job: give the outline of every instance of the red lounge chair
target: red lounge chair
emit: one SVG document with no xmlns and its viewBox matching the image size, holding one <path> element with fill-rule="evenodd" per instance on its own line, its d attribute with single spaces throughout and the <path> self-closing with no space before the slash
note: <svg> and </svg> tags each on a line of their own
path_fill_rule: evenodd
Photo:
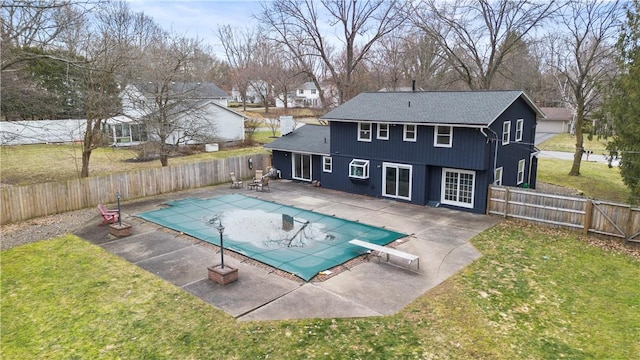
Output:
<svg viewBox="0 0 640 360">
<path fill-rule="evenodd" d="M 99 210 L 103 220 L 101 224 L 98 225 L 112 224 L 117 222 L 119 218 L 119 215 L 118 210 L 113 210 L 107 209 L 104 205 L 100 204 L 99 203 L 98 208 Z"/>
</svg>

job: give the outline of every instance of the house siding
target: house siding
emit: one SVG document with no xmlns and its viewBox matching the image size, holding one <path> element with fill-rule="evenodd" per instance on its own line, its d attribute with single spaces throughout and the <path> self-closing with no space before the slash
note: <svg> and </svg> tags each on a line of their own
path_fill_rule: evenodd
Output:
<svg viewBox="0 0 640 360">
<path fill-rule="evenodd" d="M 272 150 L 272 166 L 279 170 L 282 178 L 287 179 L 293 179 L 293 169 L 291 152 L 276 150 Z M 331 173 L 323 173 L 322 164 L 322 155 L 311 155 L 311 180 L 325 181 L 324 180 L 323 176 Z M 335 170 L 335 162 L 334 164 L 334 172 Z M 303 181 L 301 180 L 296 180 L 297 181 Z"/>
<path fill-rule="evenodd" d="M 521 96 L 508 106 L 487 128 L 453 126 L 452 147 L 434 147 L 435 124 L 416 125 L 417 137 L 415 142 L 404 140 L 404 123 L 389 123 L 387 140 L 377 139 L 378 122 L 371 122 L 371 141 L 358 141 L 358 122 L 330 120 L 330 142 L 328 152 L 332 159 L 332 173 L 323 172 L 322 154 L 312 155 L 312 180 L 320 180 L 322 187 L 345 192 L 380 198 L 386 198 L 422 205 L 433 205 L 479 213 L 485 213 L 488 187 L 493 181 L 495 167 L 503 167 L 503 185 L 517 186 L 518 160 L 525 160 L 524 177 L 522 186 L 526 183 L 535 188 L 537 165 L 537 159 L 530 157 L 534 150 L 536 111 Z M 400 168 L 411 167 L 411 191 L 409 199 L 385 196 L 383 187 L 385 163 L 390 167 L 397 163 Z M 467 176 L 451 177 L 452 181 L 461 180 L 460 193 L 452 193 L 450 204 L 442 204 L 443 173 L 445 168 Z M 282 178 L 291 179 L 291 152 L 273 150 L 273 164 L 282 171 Z M 369 175 L 367 179 L 354 179 L 349 176 L 350 164 L 354 159 L 369 160 Z M 463 185 L 469 173 L 473 174 L 473 201 L 469 204 Z M 504 121 L 511 121 L 509 144 L 501 145 Z M 516 141 L 517 119 L 523 119 L 522 140 Z M 298 144 L 297 151 L 304 151 L 305 144 Z M 468 204 L 472 207 L 456 206 L 456 202 L 460 205 Z"/>
<path fill-rule="evenodd" d="M 357 141 L 358 123 L 331 121 L 331 153 L 347 157 L 369 159 L 377 159 L 383 161 L 413 164 L 444 166 L 466 169 L 484 170 L 489 167 L 488 147 L 478 145 L 486 143 L 486 137 L 476 128 L 453 128 L 453 143 L 451 148 L 433 147 L 434 126 L 422 125 L 417 125 L 417 142 L 403 141 L 404 125 L 398 124 L 389 126 L 389 140 L 380 140 L 376 139 L 377 131 L 377 123 L 372 124 L 372 142 Z"/>
<path fill-rule="evenodd" d="M 536 117 L 535 113 L 522 99 L 518 99 L 489 127 L 498 134 L 498 138 L 502 139 L 502 126 L 505 121 L 511 121 L 511 126 L 510 141 L 508 145 L 497 144 L 497 167 L 503 167 L 503 180 L 502 184 L 506 186 L 521 186 L 524 184 L 518 184 L 517 180 L 518 160 L 525 159 L 525 166 L 524 183 L 527 183 L 531 188 L 535 188 L 535 184 L 536 176 L 529 176 L 536 173 L 537 162 L 534 162 L 530 172 L 531 154 L 534 150 Z M 524 119 L 522 141 L 515 141 L 516 135 L 516 123 L 517 119 Z M 490 183 L 493 182 L 493 174 L 489 173 Z"/>
</svg>

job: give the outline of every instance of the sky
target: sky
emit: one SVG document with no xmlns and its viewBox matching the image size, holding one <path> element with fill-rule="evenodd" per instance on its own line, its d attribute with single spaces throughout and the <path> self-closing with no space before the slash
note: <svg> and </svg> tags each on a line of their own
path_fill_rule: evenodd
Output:
<svg viewBox="0 0 640 360">
<path fill-rule="evenodd" d="M 224 52 L 216 35 L 217 28 L 221 25 L 229 25 L 242 28 L 252 27 L 258 23 L 251 17 L 261 9 L 260 2 L 253 0 L 127 0 L 132 10 L 141 12 L 150 17 L 165 30 L 189 37 L 201 39 L 212 46 L 218 58 L 224 59 Z"/>
</svg>

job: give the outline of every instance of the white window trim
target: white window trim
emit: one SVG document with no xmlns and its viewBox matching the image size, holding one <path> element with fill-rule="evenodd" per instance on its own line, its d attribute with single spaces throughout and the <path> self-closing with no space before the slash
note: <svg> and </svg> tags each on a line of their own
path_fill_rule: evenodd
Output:
<svg viewBox="0 0 640 360">
<path fill-rule="evenodd" d="M 361 179 L 368 179 L 369 177 L 369 167 L 370 163 L 369 160 L 359 159 L 353 159 L 349 164 L 349 176 L 350 178 Z M 361 167 L 363 171 L 361 176 L 353 175 L 352 174 L 351 170 L 353 166 Z M 358 164 L 354 164 L 357 162 L 362 162 L 363 164 L 362 165 Z"/>
<path fill-rule="evenodd" d="M 371 142 L 372 140 L 372 123 L 370 122 L 358 122 L 358 136 L 357 140 L 359 141 L 366 142 Z M 360 137 L 363 131 L 368 131 L 369 137 L 367 138 Z M 362 127 L 363 124 L 368 124 L 369 126 L 369 130 L 363 130 Z"/>
<path fill-rule="evenodd" d="M 389 140 L 389 137 L 390 127 L 388 123 L 378 123 L 377 126 L 377 139 L 382 140 Z M 386 137 L 381 135 L 381 134 L 380 130 L 381 126 L 386 126 Z"/>
<path fill-rule="evenodd" d="M 502 185 L 503 173 L 503 167 L 499 167 L 495 169 L 494 174 L 494 185 L 500 186 Z M 499 173 L 499 177 L 498 175 Z"/>
<path fill-rule="evenodd" d="M 522 141 L 523 135 L 523 130 L 524 120 L 522 119 L 518 119 L 516 123 L 516 137 L 515 141 L 517 142 Z"/>
<path fill-rule="evenodd" d="M 323 172 L 330 173 L 332 173 L 332 157 L 328 156 L 323 156 Z"/>
<path fill-rule="evenodd" d="M 404 124 L 403 133 L 403 141 L 412 142 L 416 142 L 417 140 L 417 134 L 418 130 L 417 125 L 413 124 Z M 407 138 L 407 134 L 408 132 L 407 130 L 409 126 L 412 126 L 414 130 L 413 132 L 414 136 L 413 138 Z"/>
<path fill-rule="evenodd" d="M 503 124 L 502 141 L 502 145 L 508 145 L 510 141 L 510 134 L 511 122 L 509 121 L 505 121 Z M 506 141 L 505 138 L 505 134 L 506 136 Z"/>
<path fill-rule="evenodd" d="M 383 162 L 382 173 L 382 196 L 399 199 L 411 200 L 412 192 L 412 165 L 393 163 Z M 408 197 L 395 195 L 386 194 L 386 167 L 393 167 L 397 169 L 409 169 L 409 193 Z"/>
<path fill-rule="evenodd" d="M 435 126 L 434 131 L 434 147 L 442 147 L 451 148 L 452 146 L 453 131 L 453 127 L 451 126 Z M 441 128 L 449 128 L 449 132 L 448 137 L 449 139 L 448 144 L 440 144 L 438 143 L 439 133 L 439 129 Z"/>
<path fill-rule="evenodd" d="M 519 185 L 523 183 L 524 182 L 524 178 L 526 165 L 526 161 L 525 159 L 521 159 L 518 163 L 517 176 L 517 185 Z"/>
<path fill-rule="evenodd" d="M 476 172 L 469 170 L 464 170 L 449 168 L 442 168 L 441 187 L 441 203 L 461 207 L 470 208 L 474 208 L 475 196 L 475 190 Z M 473 174 L 473 180 L 471 190 L 471 203 L 459 202 L 460 201 L 445 200 L 446 172 L 455 172 L 459 174 Z"/>
</svg>

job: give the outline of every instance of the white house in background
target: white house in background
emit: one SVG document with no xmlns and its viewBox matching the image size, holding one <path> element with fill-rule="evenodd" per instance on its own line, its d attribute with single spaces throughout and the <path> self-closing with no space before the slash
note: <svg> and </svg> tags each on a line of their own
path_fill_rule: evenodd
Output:
<svg viewBox="0 0 640 360">
<path fill-rule="evenodd" d="M 189 111 L 182 112 L 177 114 L 178 128 L 165 141 L 170 144 L 196 144 L 208 142 L 244 142 L 244 121 L 246 116 L 227 107 L 228 94 L 212 83 L 173 83 L 170 90 L 177 97 L 184 95 L 189 101 Z M 107 120 L 106 132 L 108 133 L 110 143 L 115 146 L 127 146 L 136 145 L 148 141 L 149 134 L 144 125 L 144 118 L 156 111 L 152 91 L 144 89 L 154 85 L 150 84 L 131 84 L 126 86 L 122 93 L 122 105 L 123 115 L 114 117 Z"/>
<path fill-rule="evenodd" d="M 267 93 L 268 85 L 265 81 L 260 80 L 254 81 L 247 87 L 246 97 L 246 103 L 251 104 L 258 104 L 262 102 L 263 94 Z M 243 101 L 243 97 L 241 93 L 238 88 L 234 86 L 231 91 L 231 95 L 230 100 L 236 102 L 240 103 Z"/>
<path fill-rule="evenodd" d="M 298 86 L 293 90 L 288 93 L 287 100 L 287 107 L 298 107 L 319 108 L 323 106 L 320 100 L 319 92 L 314 82 L 307 82 Z M 284 107 L 283 95 L 279 95 L 276 100 L 276 107 L 280 108 Z"/>
<path fill-rule="evenodd" d="M 571 124 L 573 120 L 573 110 L 565 107 L 541 107 L 540 109 L 547 117 L 539 119 L 536 128 L 536 132 L 551 133 L 566 133 L 570 132 Z"/>
</svg>

